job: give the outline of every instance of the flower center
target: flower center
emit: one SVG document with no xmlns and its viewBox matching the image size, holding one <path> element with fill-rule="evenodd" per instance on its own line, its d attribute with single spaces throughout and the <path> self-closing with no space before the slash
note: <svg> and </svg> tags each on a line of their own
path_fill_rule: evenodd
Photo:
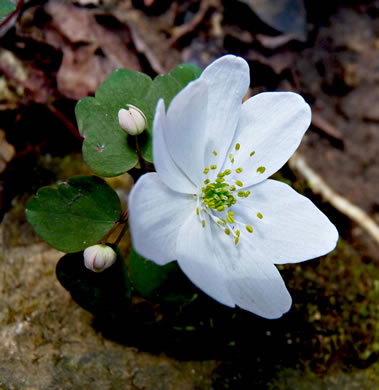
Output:
<svg viewBox="0 0 379 390">
<path fill-rule="evenodd" d="M 211 209 L 214 209 L 221 212 L 229 208 L 238 201 L 236 199 L 233 194 L 237 187 L 225 183 L 225 179 L 219 175 L 215 182 L 210 183 L 208 179 L 204 182 L 207 186 L 202 187 L 202 191 L 201 198 L 203 205 Z M 225 171 L 223 174 L 225 175 Z"/>
<path fill-rule="evenodd" d="M 235 160 L 234 156 L 231 152 L 228 157 L 230 167 L 222 172 L 217 173 L 217 177 L 213 182 L 209 179 L 204 179 L 204 185 L 201 189 L 201 193 L 193 196 L 197 197 L 198 205 L 196 209 L 196 213 L 199 217 L 202 223 L 204 229 L 205 225 L 204 213 L 208 215 L 224 232 L 226 235 L 234 237 L 234 244 L 238 244 L 241 231 L 245 230 L 251 234 L 255 229 L 251 226 L 235 219 L 235 213 L 232 207 L 237 201 L 250 196 L 251 190 L 237 190 L 238 187 L 242 188 L 245 185 L 237 178 L 244 170 L 240 167 L 234 167 Z M 210 165 L 210 168 L 206 167 L 203 172 L 206 177 L 212 170 L 217 171 L 217 165 Z M 265 167 L 259 167 L 256 172 L 261 174 L 265 171 Z M 240 144 L 235 144 L 235 153 L 239 152 Z M 258 221 L 264 217 L 259 211 L 257 214 Z M 212 151 L 213 155 L 217 157 L 217 151 Z M 251 152 L 250 157 L 254 156 L 255 152 Z"/>
</svg>

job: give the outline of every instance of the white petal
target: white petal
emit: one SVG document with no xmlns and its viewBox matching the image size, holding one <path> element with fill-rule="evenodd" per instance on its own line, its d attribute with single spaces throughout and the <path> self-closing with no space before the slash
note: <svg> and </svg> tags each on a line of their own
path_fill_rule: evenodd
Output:
<svg viewBox="0 0 379 390">
<path fill-rule="evenodd" d="M 129 222 L 132 240 L 133 245 L 137 253 L 161 265 L 165 264 L 176 259 L 176 242 L 179 229 L 188 216 L 191 212 L 196 213 L 196 203 L 194 199 L 191 195 L 178 193 L 173 191 L 162 182 L 157 173 L 147 173 L 140 178 L 132 189 L 130 194 L 128 203 L 129 213 Z"/>
<path fill-rule="evenodd" d="M 335 248 L 338 238 L 338 233 L 335 227 L 323 213 L 307 198 L 299 194 L 286 184 L 271 179 L 250 188 L 251 194 L 248 198 L 238 201 L 234 208 L 236 220 L 249 224 L 255 229 L 252 235 L 245 232 L 244 236 L 249 236 L 251 243 L 265 255 L 268 260 L 275 264 L 294 263 L 321 256 L 331 251 Z M 257 216 L 258 211 L 264 216 L 261 220 Z"/>
<path fill-rule="evenodd" d="M 291 299 L 280 275 L 275 266 L 265 259 L 264 255 L 248 243 L 235 245 L 233 237 L 225 234 L 222 228 L 205 216 L 206 226 L 202 227 L 199 218 L 192 214 L 183 226 L 178 236 L 177 247 L 177 256 L 178 262 L 183 271 L 193 283 L 207 294 L 219 302 L 232 307 L 236 304 L 244 309 L 266 318 L 277 318 L 287 311 L 291 305 Z"/>
<path fill-rule="evenodd" d="M 228 282 L 228 288 L 232 296 L 235 303 L 242 308 L 265 318 L 271 319 L 280 317 L 290 309 L 292 301 L 287 289 L 279 272 L 275 266 L 267 258 L 266 254 L 260 250 L 250 238 L 243 235 L 238 245 L 241 256 L 237 259 L 232 259 L 233 265 Z"/>
<path fill-rule="evenodd" d="M 188 84 L 171 102 L 167 112 L 167 127 L 165 133 L 165 139 L 171 156 L 177 165 L 192 182 L 200 186 L 203 180 L 204 160 L 204 138 L 207 121 L 208 88 L 207 83 L 201 80 L 197 80 Z"/>
<path fill-rule="evenodd" d="M 243 172 L 239 178 L 246 186 L 261 182 L 281 168 L 298 147 L 303 136 L 311 121 L 311 112 L 309 106 L 300 95 L 289 92 L 260 93 L 246 101 L 242 106 L 239 124 L 229 153 L 233 154 L 235 159 L 234 168 L 243 167 Z M 237 153 L 233 148 L 236 143 L 240 143 L 240 149 Z M 256 171 L 260 166 L 266 169 L 263 174 Z M 254 156 L 249 155 L 254 151 Z"/>
<path fill-rule="evenodd" d="M 208 84 L 208 115 L 209 119 L 207 123 L 205 145 L 205 165 L 208 166 L 215 164 L 220 168 L 225 158 L 226 153 L 233 138 L 237 125 L 240 113 L 242 100 L 247 91 L 250 81 L 250 74 L 249 67 L 246 61 L 239 57 L 227 55 L 211 63 L 202 73 L 200 80 L 205 80 Z M 217 156 L 213 156 L 213 151 L 217 151 Z"/>
<path fill-rule="evenodd" d="M 203 227 L 198 216 L 194 213 L 188 219 L 182 227 L 179 233 L 177 241 L 177 259 L 180 267 L 190 280 L 200 289 L 217 301 L 231 307 L 235 306 L 227 287 L 227 280 L 230 276 L 228 273 L 228 267 L 227 263 L 235 256 L 235 249 L 234 245 L 229 245 L 232 241 L 219 228 L 215 223 L 211 221 L 208 215 L 204 215 L 206 225 Z"/>
<path fill-rule="evenodd" d="M 196 193 L 196 187 L 177 165 L 171 156 L 165 138 L 165 134 L 168 128 L 163 99 L 160 99 L 157 105 L 153 125 L 153 150 L 154 164 L 155 168 L 163 182 L 173 190 L 184 193 Z"/>
</svg>

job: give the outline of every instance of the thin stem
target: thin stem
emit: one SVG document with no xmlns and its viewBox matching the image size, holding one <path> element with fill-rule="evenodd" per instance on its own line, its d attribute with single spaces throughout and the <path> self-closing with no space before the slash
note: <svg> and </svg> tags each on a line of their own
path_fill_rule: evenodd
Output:
<svg viewBox="0 0 379 390">
<path fill-rule="evenodd" d="M 128 209 L 127 209 L 125 210 L 124 210 L 120 218 L 120 223 L 124 223 L 128 221 Z"/>
<path fill-rule="evenodd" d="M 119 235 L 114 243 L 114 244 L 118 245 L 126 231 L 127 227 L 127 224 L 125 223 Z"/>
<path fill-rule="evenodd" d="M 139 161 L 142 170 L 145 174 L 147 172 L 145 162 L 142 156 L 139 145 L 138 136 L 135 136 L 135 145 Z"/>
<path fill-rule="evenodd" d="M 110 231 L 104 236 L 100 243 L 103 244 L 105 244 L 107 240 L 119 226 L 120 226 L 121 222 L 117 221 Z"/>
</svg>

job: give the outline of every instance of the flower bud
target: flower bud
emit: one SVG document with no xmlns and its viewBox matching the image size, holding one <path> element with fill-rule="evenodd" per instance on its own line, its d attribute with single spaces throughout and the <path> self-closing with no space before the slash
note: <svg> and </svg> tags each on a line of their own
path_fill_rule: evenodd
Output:
<svg viewBox="0 0 379 390">
<path fill-rule="evenodd" d="M 137 135 L 142 133 L 147 126 L 147 120 L 143 112 L 138 108 L 132 105 L 128 104 L 126 109 L 120 109 L 118 113 L 119 124 L 124 131 L 131 135 Z"/>
<path fill-rule="evenodd" d="M 116 252 L 109 246 L 105 245 L 95 245 L 90 247 L 89 247 L 84 250 L 84 263 L 87 269 L 96 272 L 101 272 L 113 265 L 115 263 L 117 256 Z"/>
</svg>

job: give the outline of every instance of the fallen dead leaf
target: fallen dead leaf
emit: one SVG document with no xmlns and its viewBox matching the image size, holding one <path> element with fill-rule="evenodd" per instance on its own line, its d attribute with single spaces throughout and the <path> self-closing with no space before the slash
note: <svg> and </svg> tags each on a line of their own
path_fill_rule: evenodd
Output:
<svg viewBox="0 0 379 390">
<path fill-rule="evenodd" d="M 285 70 L 291 68 L 295 59 L 295 53 L 288 50 L 283 50 L 270 56 L 265 56 L 259 52 L 251 48 L 245 55 L 245 59 L 249 61 L 255 61 L 268 66 L 275 72 L 275 74 L 279 75 Z"/>
<path fill-rule="evenodd" d="M 295 38 L 292 34 L 283 34 L 275 36 L 270 36 L 262 34 L 257 34 L 256 37 L 257 41 L 265 48 L 273 50 L 283 46 Z"/>
<path fill-rule="evenodd" d="M 110 73 L 119 68 L 142 69 L 137 56 L 129 47 L 131 43 L 131 38 L 126 28 L 117 26 L 116 31 L 99 24 L 94 13 L 90 9 L 77 7 L 67 3 L 51 0 L 45 7 L 45 11 L 52 17 L 51 21 L 45 28 L 46 39 L 48 43 L 63 52 L 62 63 L 57 74 L 57 83 L 59 91 L 66 96 L 73 99 L 78 99 L 94 93 L 99 85 Z"/>
<path fill-rule="evenodd" d="M 4 171 L 6 167 L 7 163 L 9 163 L 15 155 L 15 149 L 12 145 L 8 143 L 5 137 L 5 133 L 4 131 L 0 129 L 0 173 Z"/>
</svg>

